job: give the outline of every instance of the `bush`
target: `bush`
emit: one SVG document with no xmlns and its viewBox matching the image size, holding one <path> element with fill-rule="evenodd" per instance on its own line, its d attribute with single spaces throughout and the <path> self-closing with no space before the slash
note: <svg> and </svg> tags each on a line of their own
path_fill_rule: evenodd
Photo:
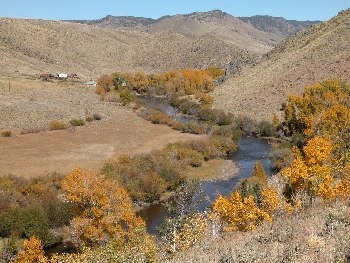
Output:
<svg viewBox="0 0 350 263">
<path fill-rule="evenodd" d="M 12 136 L 12 132 L 10 131 L 3 131 L 1 134 L 2 137 L 11 137 Z"/>
<path fill-rule="evenodd" d="M 215 114 L 214 110 L 210 109 L 212 108 L 207 107 L 203 107 L 197 112 L 197 116 L 200 120 L 207 121 L 214 121 L 215 119 Z"/>
<path fill-rule="evenodd" d="M 0 236 L 5 237 L 12 235 L 10 234 L 16 233 L 23 238 L 28 238 L 34 236 L 38 237 L 43 243 L 45 247 L 51 246 L 53 244 L 59 241 L 57 238 L 52 235 L 49 231 L 49 221 L 47 216 L 45 212 L 42 208 L 36 207 L 31 207 L 27 208 L 20 208 L 10 209 L 0 214 Z"/>
<path fill-rule="evenodd" d="M 230 125 L 232 122 L 232 114 L 228 113 L 223 112 L 225 111 L 218 110 L 215 114 L 215 121 L 219 126 L 226 125 Z"/>
<path fill-rule="evenodd" d="M 91 122 L 95 119 L 91 116 L 88 116 L 88 118 L 87 116 L 85 120 L 88 122 Z"/>
<path fill-rule="evenodd" d="M 211 138 L 210 139 L 213 144 L 218 152 L 219 155 L 223 156 L 227 154 L 230 154 L 236 151 L 237 150 L 237 146 L 235 142 L 234 142 L 229 138 L 223 137 L 225 136 L 216 135 L 215 136 L 211 136 Z"/>
<path fill-rule="evenodd" d="M 199 140 L 193 141 L 190 143 L 190 147 L 194 150 L 200 153 L 206 161 L 212 158 L 216 155 L 216 150 L 214 146 L 210 140 L 208 139 L 204 140 Z"/>
<path fill-rule="evenodd" d="M 291 164 L 293 160 L 293 155 L 292 151 L 291 146 L 290 144 L 285 144 L 281 143 L 279 144 L 274 144 L 270 153 L 270 158 L 272 161 L 273 165 L 273 169 L 277 170 L 278 171 L 287 166 Z"/>
<path fill-rule="evenodd" d="M 179 107 L 180 110 L 185 114 L 192 115 L 196 115 L 196 114 L 199 109 L 199 105 L 195 102 L 194 102 L 187 100 L 182 100 L 182 102 Z"/>
<path fill-rule="evenodd" d="M 269 137 L 273 135 L 275 129 L 272 123 L 263 120 L 258 123 L 258 132 L 260 136 L 265 137 Z"/>
<path fill-rule="evenodd" d="M 125 88 L 125 90 L 124 88 L 120 94 L 120 100 L 123 106 L 129 105 L 131 102 L 135 100 L 135 95 L 130 91 L 128 90 L 130 89 Z"/>
<path fill-rule="evenodd" d="M 205 133 L 205 129 L 200 125 L 194 122 L 191 122 L 184 124 L 184 127 L 183 125 L 182 131 L 186 133 L 199 134 L 203 134 Z"/>
<path fill-rule="evenodd" d="M 52 130 L 60 130 L 65 129 L 69 126 L 62 120 L 53 120 L 55 121 L 51 121 L 49 124 L 49 128 Z"/>
<path fill-rule="evenodd" d="M 257 134 L 257 125 L 255 121 L 249 117 L 241 115 L 240 115 L 233 120 L 233 126 L 239 129 L 245 134 Z"/>
<path fill-rule="evenodd" d="M 27 128 L 29 129 L 25 129 L 21 131 L 22 136 L 23 135 L 33 133 L 39 133 L 47 130 L 44 128 Z"/>
<path fill-rule="evenodd" d="M 92 116 L 94 120 L 101 120 L 102 118 L 102 116 L 98 113 L 93 113 Z"/>
<path fill-rule="evenodd" d="M 81 119 L 72 119 L 70 122 L 71 125 L 74 126 L 83 126 L 85 125 L 85 121 Z"/>
<path fill-rule="evenodd" d="M 111 92 L 107 92 L 105 95 L 104 97 L 103 95 L 103 101 L 110 102 L 117 102 L 119 101 L 119 97 L 117 93 L 114 91 L 109 91 Z"/>
</svg>

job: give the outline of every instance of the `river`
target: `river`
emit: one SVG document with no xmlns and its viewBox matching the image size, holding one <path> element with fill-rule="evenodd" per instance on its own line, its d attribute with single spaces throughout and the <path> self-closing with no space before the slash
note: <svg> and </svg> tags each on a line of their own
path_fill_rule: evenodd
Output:
<svg viewBox="0 0 350 263">
<path fill-rule="evenodd" d="M 206 196 L 207 201 L 203 202 L 199 207 L 200 212 L 208 208 L 213 201 L 214 201 L 218 194 L 225 195 L 229 195 L 232 191 L 239 180 L 251 176 L 255 161 L 260 160 L 268 174 L 271 174 L 271 161 L 268 159 L 271 148 L 267 141 L 258 139 L 253 137 L 242 137 L 239 143 L 237 151 L 226 158 L 233 160 L 238 165 L 240 170 L 238 175 L 236 175 L 226 180 L 209 181 L 203 182 L 201 184 L 202 189 Z M 147 229 L 150 234 L 158 234 L 156 227 L 162 223 L 167 215 L 166 207 L 161 203 L 157 203 L 145 208 L 138 213 L 146 222 Z"/>
</svg>

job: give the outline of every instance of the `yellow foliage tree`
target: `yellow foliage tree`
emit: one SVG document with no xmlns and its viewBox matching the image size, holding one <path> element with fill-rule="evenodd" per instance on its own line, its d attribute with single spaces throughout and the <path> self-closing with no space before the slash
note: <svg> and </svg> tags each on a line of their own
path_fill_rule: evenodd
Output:
<svg viewBox="0 0 350 263">
<path fill-rule="evenodd" d="M 223 196 L 219 196 L 215 201 L 213 205 L 213 212 L 218 214 L 221 219 L 225 224 L 224 231 L 249 231 L 254 229 L 264 221 L 264 220 L 271 221 L 272 219 L 268 212 L 265 211 L 257 206 L 252 196 L 242 199 L 241 195 L 237 192 L 233 192 L 229 198 Z"/>
<path fill-rule="evenodd" d="M 19 253 L 18 258 L 15 262 L 16 263 L 44 263 L 48 262 L 48 260 L 45 255 L 44 252 L 43 247 L 40 240 L 35 237 L 31 237 L 30 239 L 26 240 L 24 240 L 23 247 L 23 251 Z"/>
<path fill-rule="evenodd" d="M 344 166 L 349 159 L 344 156 L 349 154 L 350 142 L 350 135 L 349 131 L 350 125 L 350 87 L 345 83 L 338 80 L 329 80 L 322 83 L 307 87 L 302 95 L 293 95 L 289 97 L 288 102 L 285 108 L 284 121 L 285 128 L 289 131 L 289 135 L 296 133 L 303 134 L 308 140 L 316 136 L 321 136 L 329 139 L 333 144 L 333 153 L 340 162 L 340 166 Z"/>
<path fill-rule="evenodd" d="M 71 234 L 73 239 L 77 245 L 94 247 L 111 243 L 118 245 L 124 245 L 125 241 L 132 236 L 135 231 L 145 234 L 145 224 L 143 220 L 135 215 L 132 209 L 132 202 L 125 189 L 121 187 L 113 180 L 107 179 L 92 172 L 85 172 L 80 169 L 75 169 L 62 181 L 62 186 L 64 193 L 64 198 L 69 202 L 73 203 L 81 209 L 81 215 L 73 219 L 71 223 Z"/>
<path fill-rule="evenodd" d="M 298 190 L 304 190 L 313 196 L 320 196 L 326 199 L 330 199 L 336 197 L 336 188 L 337 178 L 335 178 L 332 169 L 332 156 L 331 154 L 333 146 L 331 141 L 322 137 L 317 136 L 308 141 L 307 145 L 303 148 L 304 156 L 297 152 L 294 160 L 291 165 L 285 168 L 281 172 L 282 174 L 287 180 L 293 189 Z"/>
</svg>

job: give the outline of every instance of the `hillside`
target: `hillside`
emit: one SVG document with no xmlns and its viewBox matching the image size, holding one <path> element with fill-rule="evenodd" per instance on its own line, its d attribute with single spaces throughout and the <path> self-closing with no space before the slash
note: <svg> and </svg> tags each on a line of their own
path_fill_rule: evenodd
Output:
<svg viewBox="0 0 350 263">
<path fill-rule="evenodd" d="M 320 21 L 306 21 L 288 20 L 282 17 L 262 16 L 260 15 L 248 17 L 235 17 L 219 10 L 215 10 L 207 12 L 197 12 L 185 15 L 166 16 L 156 19 L 142 17 L 124 16 L 115 16 L 109 15 L 100 19 L 92 20 L 72 20 L 69 22 L 74 22 L 91 25 L 104 28 L 119 28 L 149 31 L 160 31 L 174 30 L 179 33 L 189 34 L 192 35 L 203 34 L 203 31 L 195 32 L 191 30 L 191 24 L 198 22 L 209 27 L 210 28 L 201 27 L 207 33 L 212 31 L 212 26 L 227 28 L 229 32 L 225 33 L 229 35 L 238 28 L 241 28 L 241 30 L 246 31 L 251 26 L 258 30 L 266 33 L 272 33 L 274 36 L 270 39 L 265 39 L 265 41 L 274 45 L 275 45 L 277 41 L 288 36 L 292 35 L 313 25 L 322 22 Z M 244 22 L 244 24 L 238 22 L 237 20 Z M 179 25 L 179 21 L 184 22 Z M 264 35 L 260 32 L 260 36 Z"/>
<path fill-rule="evenodd" d="M 302 92 L 305 86 L 314 84 L 320 81 L 331 78 L 339 78 L 350 83 L 349 67 L 350 57 L 350 43 L 348 40 L 350 36 L 350 8 L 329 21 L 316 25 L 305 31 L 298 33 L 294 36 L 285 40 L 273 50 L 267 54 L 254 66 L 247 66 L 221 86 L 215 90 L 215 107 L 229 110 L 236 115 L 241 114 L 247 115 L 257 119 L 262 118 L 270 119 L 273 113 L 278 111 L 282 102 L 284 102 L 287 95 L 291 93 L 298 93 Z"/>
<path fill-rule="evenodd" d="M 204 36 L 222 40 L 259 54 L 265 53 L 283 39 L 282 35 L 258 30 L 254 27 L 243 22 L 233 16 L 219 10 L 205 12 L 197 12 L 185 15 L 165 16 L 156 20 L 154 19 L 137 17 L 109 16 L 96 20 L 85 20 L 71 21 L 81 23 L 103 28 L 110 28 L 132 30 L 155 33 L 177 33 L 192 39 L 196 39 Z"/>
<path fill-rule="evenodd" d="M 251 25 L 257 29 L 261 31 L 268 32 L 286 37 L 308 28 L 316 24 L 322 23 L 319 21 L 306 21 L 288 20 L 282 17 L 262 16 L 252 16 L 250 17 L 239 17 L 237 18 L 246 23 Z"/>
<path fill-rule="evenodd" d="M 0 18 L 0 76 L 5 77 L 32 76 L 44 71 L 55 73 L 60 72 L 76 73 L 81 77 L 87 79 L 96 77 L 104 73 L 110 73 L 117 70 L 124 71 L 142 71 L 151 72 L 185 68 L 200 68 L 210 66 L 224 67 L 228 62 L 235 61 L 243 63 L 272 48 L 251 39 L 243 44 L 253 50 L 258 46 L 262 48 L 257 52 L 249 52 L 244 48 L 228 41 L 205 35 L 193 39 L 174 32 L 157 32 L 151 33 L 147 32 L 107 29 L 75 23 L 56 21 L 20 19 Z"/>
</svg>

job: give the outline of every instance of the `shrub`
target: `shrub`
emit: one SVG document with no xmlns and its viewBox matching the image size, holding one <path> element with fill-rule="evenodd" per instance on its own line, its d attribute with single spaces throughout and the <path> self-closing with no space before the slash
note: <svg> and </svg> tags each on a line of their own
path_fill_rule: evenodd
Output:
<svg viewBox="0 0 350 263">
<path fill-rule="evenodd" d="M 83 126 L 85 125 L 85 121 L 81 119 L 72 119 L 70 122 L 71 125 L 74 126 Z"/>
<path fill-rule="evenodd" d="M 29 129 L 25 129 L 21 131 L 22 136 L 23 135 L 33 133 L 38 133 L 42 132 L 46 130 L 45 128 L 27 128 Z"/>
<path fill-rule="evenodd" d="M 95 119 L 91 116 L 88 116 L 88 118 L 87 116 L 85 120 L 88 122 L 91 122 Z"/>
<path fill-rule="evenodd" d="M 12 132 L 10 131 L 3 131 L 1 134 L 2 137 L 11 137 L 12 136 Z"/>
<path fill-rule="evenodd" d="M 52 130 L 60 130 L 65 129 L 69 126 L 62 120 L 53 120 L 55 121 L 51 121 L 49 124 L 49 128 Z"/>
<path fill-rule="evenodd" d="M 212 158 L 212 157 L 216 155 L 216 150 L 214 146 L 210 140 L 208 139 L 204 140 L 199 140 L 193 141 L 190 143 L 190 147 L 194 150 L 198 152 L 203 156 L 204 160 L 208 160 Z"/>
<path fill-rule="evenodd" d="M 201 107 L 199 111 L 197 112 L 197 116 L 200 120 L 207 121 L 214 121 L 215 119 L 215 113 L 211 108 L 207 107 Z"/>
<path fill-rule="evenodd" d="M 242 115 L 240 115 L 233 120 L 233 126 L 239 129 L 245 134 L 256 134 L 257 132 L 257 125 L 255 121 L 249 117 Z"/>
<path fill-rule="evenodd" d="M 106 92 L 109 92 L 113 87 L 113 80 L 110 76 L 106 75 L 101 76 L 97 81 L 97 84 L 98 88 L 102 89 Z"/>
<path fill-rule="evenodd" d="M 201 134 L 205 133 L 205 129 L 200 125 L 196 123 L 191 121 L 191 122 L 184 124 L 184 125 L 182 129 L 183 132 L 188 133 L 197 134 Z"/>
<path fill-rule="evenodd" d="M 265 137 L 269 137 L 273 135 L 275 129 L 272 123 L 263 120 L 258 123 L 258 131 L 259 135 Z"/>
<path fill-rule="evenodd" d="M 2 237 L 10 236 L 13 233 L 18 233 L 20 237 L 27 238 L 34 236 L 38 237 L 42 241 L 46 247 L 51 245 L 59 241 L 57 238 L 52 235 L 49 231 L 49 221 L 47 215 L 43 209 L 38 207 L 31 207 L 27 208 L 20 208 L 10 209 L 0 214 L 0 233 Z"/>
<path fill-rule="evenodd" d="M 102 116 L 98 113 L 93 113 L 92 116 L 94 120 L 101 120 L 102 118 Z"/>
<path fill-rule="evenodd" d="M 199 109 L 199 105 L 195 102 L 194 102 L 187 100 L 182 100 L 182 102 L 179 107 L 180 110 L 185 114 L 191 115 L 195 115 L 196 113 Z"/>
<path fill-rule="evenodd" d="M 228 125 L 232 123 L 232 114 L 228 113 L 223 112 L 225 111 L 218 110 L 215 114 L 215 122 L 220 126 L 224 125 Z"/>
<path fill-rule="evenodd" d="M 270 158 L 272 161 L 273 165 L 273 169 L 277 170 L 278 171 L 287 166 L 291 164 L 293 160 L 293 155 L 292 150 L 290 145 L 280 144 L 282 143 L 273 145 L 272 149 L 270 153 Z"/>
<path fill-rule="evenodd" d="M 224 155 L 232 153 L 236 151 L 237 149 L 237 145 L 229 138 L 223 137 L 225 136 L 216 135 L 215 136 L 211 136 L 211 138 L 210 139 L 213 144 L 218 152 L 219 155 Z"/>
<path fill-rule="evenodd" d="M 125 90 L 124 88 L 120 94 L 120 100 L 123 106 L 129 105 L 131 102 L 135 100 L 135 96 L 129 89 L 125 88 Z"/>
</svg>

